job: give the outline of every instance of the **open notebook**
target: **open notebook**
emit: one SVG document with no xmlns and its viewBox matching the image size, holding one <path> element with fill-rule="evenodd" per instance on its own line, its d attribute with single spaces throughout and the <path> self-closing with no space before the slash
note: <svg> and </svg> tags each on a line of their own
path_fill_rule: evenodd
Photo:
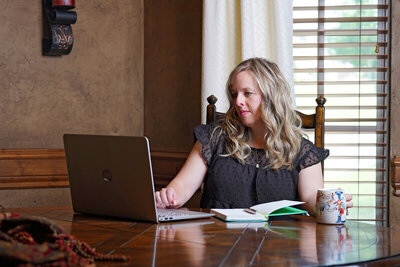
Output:
<svg viewBox="0 0 400 267">
<path fill-rule="evenodd" d="M 260 204 L 248 208 L 232 209 L 212 209 L 211 212 L 215 214 L 219 218 L 226 221 L 234 221 L 241 222 L 239 221 L 253 222 L 257 222 L 268 221 L 268 216 L 277 216 L 299 214 L 309 214 L 304 210 L 302 210 L 291 206 L 304 204 L 304 202 L 287 200 L 280 200 L 282 201 L 277 201 Z"/>
</svg>

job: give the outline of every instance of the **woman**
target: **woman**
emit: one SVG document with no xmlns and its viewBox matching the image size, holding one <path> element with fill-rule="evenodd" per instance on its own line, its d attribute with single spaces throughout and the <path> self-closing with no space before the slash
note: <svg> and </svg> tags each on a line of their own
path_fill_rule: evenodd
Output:
<svg viewBox="0 0 400 267">
<path fill-rule="evenodd" d="M 181 170 L 167 187 L 156 193 L 157 206 L 161 208 L 176 208 L 182 206 L 191 197 L 204 181 L 204 189 L 201 202 L 201 208 L 246 208 L 256 204 L 279 200 L 299 200 L 305 202 L 304 207 L 310 214 L 315 214 L 316 189 L 323 188 L 323 180 L 321 166 L 321 162 L 329 155 L 329 151 L 316 147 L 309 141 L 302 137 L 301 120 L 293 108 L 290 92 L 290 88 L 276 64 L 261 58 L 251 58 L 239 64 L 231 73 L 227 82 L 226 90 L 230 103 L 230 107 L 223 119 L 219 122 L 211 125 L 201 125 L 195 128 L 194 132 L 197 140 L 187 160 Z M 347 195 L 347 207 L 352 207 L 351 196 Z"/>
</svg>

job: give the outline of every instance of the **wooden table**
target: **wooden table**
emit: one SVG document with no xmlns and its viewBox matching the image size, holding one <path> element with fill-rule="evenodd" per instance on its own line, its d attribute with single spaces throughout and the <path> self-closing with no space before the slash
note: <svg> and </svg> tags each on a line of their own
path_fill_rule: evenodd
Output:
<svg viewBox="0 0 400 267">
<path fill-rule="evenodd" d="M 27 215 L 43 216 L 50 219 L 78 238 L 85 241 L 99 252 L 129 255 L 133 258 L 127 263 L 96 263 L 100 266 L 120 265 L 125 266 L 246 266 L 256 265 L 291 266 L 333 265 L 357 263 L 361 266 L 387 266 L 400 265 L 400 231 L 392 229 L 359 222 L 349 221 L 344 225 L 325 225 L 315 223 L 314 218 L 300 215 L 283 217 L 273 220 L 268 223 L 226 223 L 214 218 L 206 219 L 156 224 L 117 219 L 74 214 L 70 207 L 61 208 L 49 207 L 5 210 Z"/>
</svg>

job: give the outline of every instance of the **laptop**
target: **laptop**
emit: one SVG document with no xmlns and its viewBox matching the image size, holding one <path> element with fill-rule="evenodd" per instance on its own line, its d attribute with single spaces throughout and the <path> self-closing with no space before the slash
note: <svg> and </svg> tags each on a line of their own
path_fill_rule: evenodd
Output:
<svg viewBox="0 0 400 267">
<path fill-rule="evenodd" d="M 150 152 L 148 139 L 144 136 L 116 136 L 94 135 L 64 134 L 63 138 L 69 179 L 71 196 L 74 212 L 97 215 L 117 217 L 145 221 L 157 222 L 211 217 L 214 214 L 180 209 L 157 209 L 155 197 Z"/>
</svg>

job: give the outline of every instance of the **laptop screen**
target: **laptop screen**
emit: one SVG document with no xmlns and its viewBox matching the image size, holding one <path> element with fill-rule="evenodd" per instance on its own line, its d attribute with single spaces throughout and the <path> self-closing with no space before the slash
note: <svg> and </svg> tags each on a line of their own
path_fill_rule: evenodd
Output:
<svg viewBox="0 0 400 267">
<path fill-rule="evenodd" d="M 158 222 L 154 192 L 154 187 L 150 154 L 149 143 L 147 138 L 143 136 L 116 136 L 94 135 L 65 134 L 63 138 L 70 184 L 71 195 L 73 206 L 75 212 L 119 217 L 147 221 Z"/>
</svg>

